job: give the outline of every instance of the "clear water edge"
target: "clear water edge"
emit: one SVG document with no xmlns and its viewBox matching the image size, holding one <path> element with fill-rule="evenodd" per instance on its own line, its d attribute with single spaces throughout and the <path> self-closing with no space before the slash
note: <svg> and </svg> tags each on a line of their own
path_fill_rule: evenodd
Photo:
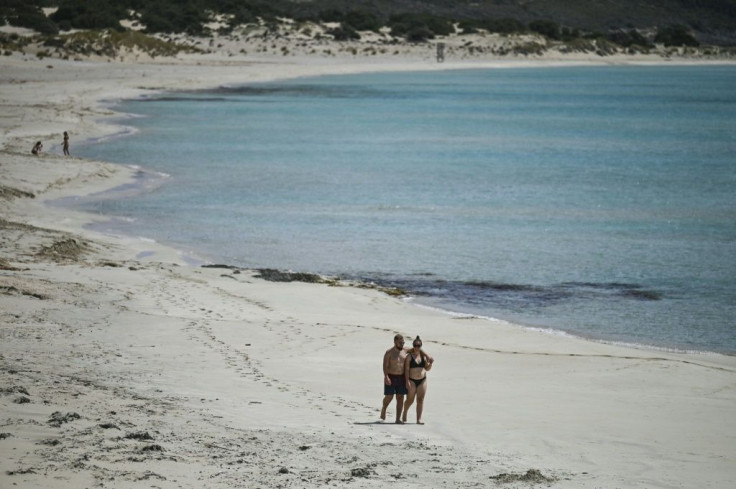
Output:
<svg viewBox="0 0 736 489">
<path fill-rule="evenodd" d="M 473 314 L 445 307 L 439 307 L 423 303 L 416 297 L 408 294 L 403 300 L 418 307 L 454 317 L 463 317 L 472 318 L 519 327 L 554 336 L 568 337 L 598 343 L 650 351 L 658 351 L 670 353 L 681 353 L 695 355 L 721 355 L 734 356 L 734 353 L 660 346 L 654 344 L 607 340 L 573 333 L 560 329 L 538 325 L 524 324 L 511 318 L 507 319 Z M 79 207 L 86 200 L 130 198 L 141 192 L 149 191 L 165 184 L 170 175 L 150 171 L 135 165 L 126 165 L 138 171 L 140 180 L 129 185 L 115 188 L 83 198 L 73 197 L 58 199 L 50 204 L 60 206 Z M 229 263 L 224 263 L 216 257 L 209 256 L 196 249 L 163 243 L 174 247 L 185 262 L 192 266 L 210 265 L 219 263 L 229 266 L 234 266 Z M 125 229 L 131 221 L 110 217 L 109 221 L 92 223 L 88 227 L 95 231 L 113 235 L 128 235 Z M 364 281 L 375 284 L 374 280 L 352 277 L 341 277 L 349 281 Z M 126 132 L 109 137 L 113 139 L 133 135 L 134 133 Z M 139 239 L 156 243 L 155 239 L 144 236 L 133 236 Z M 157 182 L 152 185 L 144 185 L 141 180 L 152 180 Z M 304 272 L 304 270 L 280 269 L 287 271 Z M 105 141 L 94 141 L 95 145 Z M 90 143 L 83 141 L 82 145 Z"/>
<path fill-rule="evenodd" d="M 534 329 L 556 331 L 563 331 L 567 334 L 595 341 L 603 341 L 607 343 L 625 344 L 631 346 L 633 345 L 642 347 L 660 349 L 670 351 L 686 351 L 690 352 L 697 351 L 718 351 L 718 349 L 704 349 L 704 350 L 688 348 L 684 348 L 678 345 L 674 346 L 663 346 L 663 344 L 649 341 L 623 341 L 612 339 L 602 339 L 594 333 L 586 334 L 576 331 L 572 332 L 555 324 L 549 325 L 555 321 L 547 322 L 543 316 L 520 321 L 519 315 L 515 314 L 511 312 L 507 315 L 499 315 L 487 316 L 473 312 L 468 313 L 476 316 L 494 318 L 500 316 L 504 316 L 499 319 L 525 325 Z M 442 310 L 452 311 L 456 309 L 452 304 L 437 303 L 432 301 L 424 301 L 425 297 L 416 297 L 413 301 L 420 304 L 423 304 L 429 307 L 435 307 Z M 203 261 L 221 261 L 218 256 L 210 260 L 206 259 L 213 254 L 191 248 L 194 253 L 194 254 L 205 257 Z M 377 277 L 366 276 L 371 274 L 369 274 L 352 271 L 354 272 L 348 274 L 353 278 L 357 277 L 369 280 L 373 280 Z M 286 268 L 293 268 L 302 271 L 307 271 L 321 273 L 334 274 L 335 271 L 314 270 L 310 269 L 305 270 L 298 267 L 287 266 Z M 392 212 L 394 209 L 401 210 L 402 205 L 389 205 L 382 210 Z M 184 243 L 172 243 L 179 248 L 190 248 Z M 171 180 L 176 180 L 176 175 L 172 178 L 168 177 L 167 186 L 176 183 Z M 126 145 L 134 138 L 129 138 L 130 134 L 127 133 L 122 136 L 127 140 Z M 726 349 L 718 352 L 721 353 L 733 354 L 734 351 Z M 106 138 L 104 142 L 107 143 L 116 139 L 120 136 L 116 136 L 113 138 Z M 278 264 L 270 263 L 263 266 L 274 266 L 279 269 Z M 460 309 L 459 313 L 463 314 L 468 311 Z M 246 264 L 246 268 L 259 268 L 262 266 L 250 267 Z M 118 229 L 126 233 L 130 230 Z M 278 86 L 278 84 L 267 84 L 271 86 Z M 130 223 L 122 223 L 124 227 Z M 108 227 L 107 231 L 111 231 L 111 227 Z M 134 137 L 141 133 L 136 132 Z M 168 239 L 163 241 L 168 243 Z M 161 173 L 165 175 L 166 171 Z M 151 190 L 147 189 L 143 192 Z M 135 130 L 140 132 L 140 129 Z"/>
</svg>

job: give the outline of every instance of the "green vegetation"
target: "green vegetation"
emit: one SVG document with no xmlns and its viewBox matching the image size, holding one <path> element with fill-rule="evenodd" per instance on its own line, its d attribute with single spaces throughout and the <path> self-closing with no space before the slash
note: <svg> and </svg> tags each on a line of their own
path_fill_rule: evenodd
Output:
<svg viewBox="0 0 736 489">
<path fill-rule="evenodd" d="M 55 35 L 59 30 L 56 24 L 46 17 L 41 9 L 45 2 L 39 1 L 11 0 L 4 0 L 0 5 L 0 24 L 3 24 L 3 19 L 8 23 L 15 26 L 32 29 L 46 35 Z"/>
<path fill-rule="evenodd" d="M 552 21 L 548 20 L 536 20 L 529 23 L 529 29 L 533 32 L 538 33 L 552 40 L 561 40 L 561 31 L 560 26 L 556 23 Z"/>
<path fill-rule="evenodd" d="M 173 56 L 183 51 L 191 52 L 192 48 L 154 38 L 141 32 L 133 31 L 119 31 L 111 30 L 89 30 L 66 34 L 46 39 L 43 44 L 46 47 L 53 48 L 61 55 L 79 54 L 88 56 L 93 55 L 112 57 L 117 56 L 122 50 L 137 51 L 147 54 L 152 57 L 163 56 Z"/>
<path fill-rule="evenodd" d="M 694 47 L 699 46 L 699 42 L 690 34 L 685 26 L 679 25 L 673 25 L 660 30 L 657 34 L 654 40 L 655 42 L 664 44 L 667 47 L 678 46 L 676 47 L 685 46 L 689 46 Z"/>
<path fill-rule="evenodd" d="M 612 32 L 608 35 L 608 39 L 612 42 L 626 48 L 632 48 L 636 47 L 649 49 L 654 45 L 638 32 L 634 30 L 621 31 L 616 31 Z"/>
<path fill-rule="evenodd" d="M 142 11 L 140 20 L 146 27 L 146 31 L 151 33 L 160 32 L 184 32 L 190 34 L 204 34 L 204 29 L 203 24 L 208 21 L 208 17 L 203 10 L 197 9 L 193 1 L 189 1 L 176 5 L 165 3 L 155 3 L 153 2 Z"/>
<path fill-rule="evenodd" d="M 58 25 L 61 30 L 68 30 L 72 28 L 79 29 L 105 29 L 109 28 L 121 31 L 123 30 L 119 20 L 127 17 L 127 11 L 119 3 L 112 0 L 95 0 L 95 2 L 83 0 L 60 0 L 57 11 L 49 17 Z"/>
<path fill-rule="evenodd" d="M 383 25 L 374 14 L 366 11 L 355 11 L 351 10 L 346 13 L 334 9 L 321 12 L 317 15 L 301 19 L 304 20 L 310 20 L 316 22 L 339 22 L 344 30 L 348 32 L 361 31 L 372 31 L 377 32 Z"/>
<path fill-rule="evenodd" d="M 8 56 L 15 52 L 23 52 L 25 47 L 29 44 L 29 39 L 25 37 L 14 34 L 8 34 L 0 33 L 0 49 L 3 55 Z"/>
<path fill-rule="evenodd" d="M 360 39 L 360 35 L 351 25 L 347 24 L 343 24 L 342 26 L 328 30 L 326 33 L 332 35 L 335 40 L 339 41 L 356 40 Z"/>
<path fill-rule="evenodd" d="M 350 11 L 345 16 L 343 22 L 356 30 L 363 31 L 371 31 L 378 32 L 382 25 L 378 18 L 374 14 L 363 11 Z"/>
<path fill-rule="evenodd" d="M 571 51 L 592 49 L 605 55 L 620 46 L 630 52 L 644 52 L 652 48 L 654 42 L 670 47 L 696 47 L 702 39 L 715 40 L 718 46 L 736 45 L 736 0 L 678 0 L 675 5 L 663 2 L 643 7 L 635 0 L 622 0 L 613 7 L 604 2 L 584 2 L 580 0 L 537 0 L 531 4 L 517 0 L 482 2 L 475 0 L 350 0 L 29 0 L 0 0 L 0 22 L 35 30 L 48 37 L 74 29 L 106 31 L 106 38 L 112 38 L 111 32 L 123 33 L 122 20 L 137 22 L 149 34 L 168 33 L 209 34 L 210 23 L 216 19 L 225 23 L 218 28 L 221 34 L 231 33 L 235 27 L 250 24 L 266 25 L 271 33 L 276 31 L 281 18 L 291 18 L 298 22 L 337 23 L 326 32 L 338 41 L 358 40 L 366 31 L 389 32 L 393 36 L 417 43 L 452 34 L 495 33 L 503 35 L 533 33 L 544 37 L 548 46 L 555 45 Z M 519 50 L 530 53 L 537 52 L 544 42 L 535 42 Z M 41 8 L 56 7 L 56 11 L 47 18 Z M 667 18 L 667 25 L 657 24 Z M 646 38 L 642 32 L 652 33 Z"/>
<path fill-rule="evenodd" d="M 528 42 L 523 44 L 515 46 L 513 49 L 513 53 L 527 56 L 530 55 L 542 55 L 544 52 L 546 47 L 540 43 L 534 42 Z"/>
<path fill-rule="evenodd" d="M 481 29 L 492 33 L 509 34 L 522 33 L 527 31 L 527 26 L 515 19 L 507 18 L 501 19 L 485 19 L 463 20 L 459 22 L 459 26 L 463 34 L 471 34 L 479 32 Z"/>
<path fill-rule="evenodd" d="M 422 42 L 437 36 L 445 36 L 455 32 L 452 20 L 428 14 L 422 14 L 405 13 L 393 15 L 389 18 L 388 27 L 390 27 L 392 35 L 406 38 L 409 42 Z"/>
</svg>

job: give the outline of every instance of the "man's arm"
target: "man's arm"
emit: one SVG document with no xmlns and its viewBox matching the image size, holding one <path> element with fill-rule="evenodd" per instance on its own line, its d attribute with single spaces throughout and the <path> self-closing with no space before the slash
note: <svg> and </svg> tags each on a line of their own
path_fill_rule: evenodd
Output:
<svg viewBox="0 0 736 489">
<path fill-rule="evenodd" d="M 408 390 L 410 389 L 410 375 L 409 377 L 410 369 L 411 358 L 408 354 L 404 362 L 404 373 L 407 391 Z"/>
<path fill-rule="evenodd" d="M 389 359 L 389 351 L 388 351 L 384 354 L 383 363 L 383 370 L 384 382 L 386 385 L 390 385 L 391 381 L 388 375 Z"/>
</svg>

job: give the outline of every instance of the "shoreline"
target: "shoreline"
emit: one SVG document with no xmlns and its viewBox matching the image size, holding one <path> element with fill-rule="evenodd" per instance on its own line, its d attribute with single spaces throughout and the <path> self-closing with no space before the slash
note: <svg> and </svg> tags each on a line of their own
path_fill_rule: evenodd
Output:
<svg viewBox="0 0 736 489">
<path fill-rule="evenodd" d="M 171 65 L 88 65 L 81 80 L 74 64 L 43 60 L 29 66 L 2 60 L 4 81 L 0 94 L 9 114 L 2 124 L 0 236 L 0 414 L 0 482 L 25 487 L 151 487 L 232 487 L 236 485 L 315 487 L 326 485 L 425 487 L 441 480 L 450 487 L 495 486 L 504 474 L 519 485 L 559 487 L 728 487 L 736 475 L 736 422 L 731 414 L 736 403 L 736 358 L 720 355 L 704 357 L 633 349 L 541 334 L 499 322 L 490 328 L 477 318 L 456 318 L 423 309 L 375 290 L 295 282 L 275 283 L 258 279 L 252 271 L 187 266 L 179 250 L 133 238 L 107 236 L 82 228 L 97 217 L 45 205 L 51 199 L 92 193 L 130 182 L 136 170 L 120 165 L 48 154 L 34 158 L 27 142 L 72 128 L 72 144 L 80 134 L 108 135 L 116 114 L 98 104 L 111 92 L 133 95 L 184 85 L 199 86 L 225 78 L 266 78 L 295 72 L 274 60 L 269 73 L 243 72 L 263 65 L 231 68 Z M 396 330 L 410 337 L 419 333 L 438 363 L 431 372 L 424 426 L 378 423 L 381 396 L 380 359 Z M 331 67 L 305 67 L 310 73 Z"/>
<path fill-rule="evenodd" d="M 327 275 L 307 270 L 276 269 L 284 274 L 305 275 L 307 280 L 293 280 L 298 281 L 312 282 L 315 276 L 326 282 L 335 282 L 345 287 L 372 288 L 378 290 L 385 290 L 387 294 L 400 297 L 414 306 L 459 319 L 477 319 L 494 323 L 502 323 L 509 326 L 524 329 L 546 335 L 555 336 L 593 343 L 637 350 L 653 353 L 657 352 L 699 356 L 708 355 L 736 357 L 736 353 L 709 350 L 689 349 L 646 343 L 639 343 L 622 340 L 611 340 L 590 335 L 579 334 L 550 326 L 524 324 L 518 321 L 451 309 L 422 303 L 420 298 L 411 291 L 405 291 L 395 288 L 391 282 L 379 283 L 368 277 L 346 277 L 338 275 Z M 189 267 L 222 267 L 249 273 L 258 273 L 262 268 L 257 267 L 248 268 L 224 262 L 216 258 L 212 259 L 202 256 L 197 249 L 186 249 L 148 237 L 122 231 L 116 232 L 108 228 L 113 222 L 120 222 L 119 218 L 103 215 L 100 221 L 92 222 L 83 225 L 82 229 L 114 238 L 146 240 L 151 243 L 165 247 L 176 253 Z M 60 198 L 45 204 L 51 206 L 70 209 L 77 212 L 86 213 L 78 208 L 74 201 L 78 199 L 89 199 L 93 200 L 108 199 L 116 200 L 121 188 L 132 188 L 126 198 L 165 185 L 166 174 L 132 165 L 139 175 L 147 173 L 153 174 L 150 178 L 161 178 L 161 182 L 152 187 L 142 188 L 143 182 L 138 181 L 125 184 L 87 196 L 74 195 Z M 142 251 L 135 258 L 154 255 L 155 251 Z M 71 202 L 57 202 L 67 200 Z M 120 163 L 109 163 L 116 165 Z"/>
<path fill-rule="evenodd" d="M 638 342 L 633 339 L 614 339 L 549 325 L 542 322 L 527 324 L 515 318 L 512 311 L 498 317 L 465 311 L 461 308 L 457 309 L 421 304 L 421 299 L 414 295 L 414 291 L 408 290 L 408 298 L 415 299 L 424 307 L 433 308 L 444 313 L 472 316 L 493 321 L 501 321 L 517 326 L 546 334 L 560 335 L 590 342 L 656 352 L 666 352 L 680 354 L 711 354 L 729 356 L 736 356 L 735 351 L 682 346 L 673 341 L 646 339 Z M 509 69 L 527 68 L 532 69 L 544 68 L 585 67 L 591 68 L 612 65 L 608 63 L 596 63 L 576 61 L 557 61 L 540 63 L 525 62 L 521 65 L 491 62 L 490 65 L 475 66 L 450 67 L 446 70 L 485 70 L 498 68 Z M 234 83 L 190 90 L 185 88 L 142 94 L 131 100 L 145 100 L 160 97 L 166 98 L 200 92 L 217 93 L 242 86 L 256 86 L 262 83 L 271 83 L 271 80 L 246 83 Z M 222 262 L 222 259 L 208 257 L 190 246 L 185 248 L 161 241 L 163 245 L 176 249 L 180 256 L 188 256 L 187 263 L 191 266 Z M 80 144 L 104 144 L 104 140 L 111 138 L 120 138 L 135 135 L 137 129 L 130 126 L 117 125 L 122 131 L 94 140 L 86 140 Z M 113 110 L 125 100 L 105 100 L 105 107 L 114 111 L 116 115 L 110 117 L 123 121 L 145 116 Z M 624 63 L 614 66 L 629 66 L 635 68 L 639 66 L 692 66 L 693 62 L 647 62 Z M 368 275 L 360 276 L 341 276 L 339 271 L 334 273 L 341 280 L 357 280 L 367 284 L 375 280 Z M 117 225 L 115 230 L 108 230 L 110 234 L 139 238 L 138 234 L 125 232 Z M 697 61 L 698 65 L 706 66 L 734 65 L 727 62 Z M 93 231 L 102 232 L 103 223 L 97 223 L 89 228 Z M 432 72 L 437 70 L 417 67 L 412 72 Z M 296 272 L 322 273 L 318 270 L 307 270 L 295 268 Z M 330 76 L 325 74 L 314 75 L 309 73 L 308 78 Z M 386 283 L 378 281 L 380 285 L 393 286 L 390 280 Z M 339 74 L 340 76 L 354 74 L 348 70 Z M 158 173 L 155 169 L 142 169 L 147 172 Z M 103 194 L 97 197 L 106 199 L 110 197 Z M 132 190 L 134 194 L 147 189 Z M 115 218 L 111 217 L 110 222 L 117 222 Z M 293 75 L 301 79 L 303 75 Z M 167 185 L 164 180 L 160 185 Z M 147 237 L 156 242 L 155 238 Z M 440 71 L 446 71 L 441 66 Z"/>
<path fill-rule="evenodd" d="M 706 350 L 684 349 L 641 343 L 637 343 L 622 341 L 608 340 L 591 336 L 586 336 L 551 327 L 527 325 L 505 319 L 451 310 L 424 304 L 414 303 L 414 296 L 407 296 L 407 301 L 420 308 L 438 312 L 459 319 L 477 319 L 494 323 L 502 323 L 509 326 L 527 330 L 544 335 L 571 339 L 572 340 L 585 342 L 653 353 L 699 356 L 736 357 L 736 353 L 729 353 Z"/>
</svg>

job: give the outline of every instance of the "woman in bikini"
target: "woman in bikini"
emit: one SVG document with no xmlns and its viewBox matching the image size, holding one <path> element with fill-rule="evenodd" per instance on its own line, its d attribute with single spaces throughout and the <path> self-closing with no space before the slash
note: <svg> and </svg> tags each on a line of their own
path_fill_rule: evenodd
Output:
<svg viewBox="0 0 736 489">
<path fill-rule="evenodd" d="M 404 368 L 408 392 L 408 397 L 404 405 L 403 410 L 402 421 L 406 423 L 408 411 L 416 398 L 417 424 L 425 424 L 422 420 L 423 404 L 427 389 L 427 383 L 426 372 L 431 369 L 432 361 L 422 350 L 422 341 L 418 335 L 413 342 L 413 347 L 408 353 L 404 364 Z"/>
</svg>

